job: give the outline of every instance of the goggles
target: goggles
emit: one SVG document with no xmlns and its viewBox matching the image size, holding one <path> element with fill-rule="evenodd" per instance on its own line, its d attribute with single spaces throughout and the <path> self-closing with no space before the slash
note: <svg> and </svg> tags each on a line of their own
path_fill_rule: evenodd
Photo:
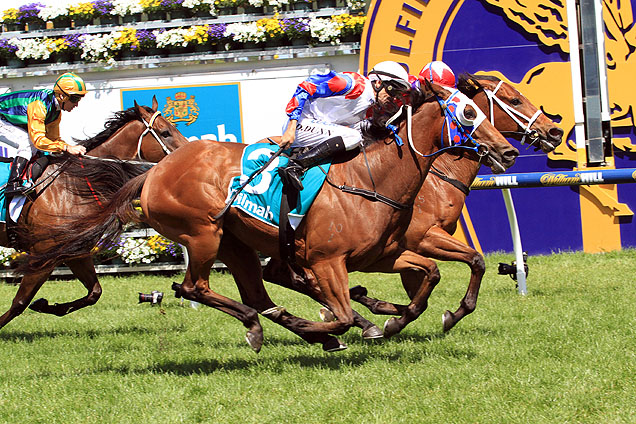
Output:
<svg viewBox="0 0 636 424">
<path fill-rule="evenodd" d="M 69 96 L 69 101 L 76 104 L 85 96 L 77 94 L 72 94 L 70 95 Z"/>
</svg>

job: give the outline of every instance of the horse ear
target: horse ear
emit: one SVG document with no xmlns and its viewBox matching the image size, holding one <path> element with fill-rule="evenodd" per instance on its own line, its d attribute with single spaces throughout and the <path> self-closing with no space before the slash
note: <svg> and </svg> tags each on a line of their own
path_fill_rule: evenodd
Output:
<svg viewBox="0 0 636 424">
<path fill-rule="evenodd" d="M 158 110 L 158 102 L 155 95 L 153 95 L 152 102 L 152 108 L 155 112 L 156 111 Z"/>
</svg>

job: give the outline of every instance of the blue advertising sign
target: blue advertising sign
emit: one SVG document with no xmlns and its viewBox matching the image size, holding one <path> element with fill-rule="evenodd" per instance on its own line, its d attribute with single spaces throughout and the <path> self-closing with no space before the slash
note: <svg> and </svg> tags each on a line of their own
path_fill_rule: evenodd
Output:
<svg viewBox="0 0 636 424">
<path fill-rule="evenodd" d="M 181 133 L 190 140 L 201 139 L 208 139 L 243 143 L 242 116 L 240 98 L 240 84 L 236 83 L 190 86 L 154 87 L 139 89 L 121 89 L 122 108 L 126 109 L 133 106 L 136 100 L 138 104 L 148 106 L 152 105 L 152 97 L 156 96 L 160 110 L 165 118 L 174 124 Z"/>
</svg>

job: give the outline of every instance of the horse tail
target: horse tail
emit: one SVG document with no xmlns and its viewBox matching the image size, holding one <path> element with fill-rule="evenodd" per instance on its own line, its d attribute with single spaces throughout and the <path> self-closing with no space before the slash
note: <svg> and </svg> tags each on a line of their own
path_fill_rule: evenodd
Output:
<svg viewBox="0 0 636 424">
<path fill-rule="evenodd" d="M 87 214 L 48 228 L 34 237 L 52 242 L 45 249 L 34 252 L 28 254 L 25 261 L 15 270 L 20 273 L 31 274 L 56 265 L 70 259 L 91 255 L 97 250 L 115 245 L 126 224 L 133 221 L 140 222 L 142 217 L 133 204 L 133 200 L 139 197 L 148 173 L 146 172 L 129 180 L 100 208 L 95 209 Z"/>
</svg>

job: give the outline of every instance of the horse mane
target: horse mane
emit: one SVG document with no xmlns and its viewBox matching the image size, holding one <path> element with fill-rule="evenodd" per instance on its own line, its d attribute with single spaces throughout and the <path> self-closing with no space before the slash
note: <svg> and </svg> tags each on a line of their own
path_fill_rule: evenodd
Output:
<svg viewBox="0 0 636 424">
<path fill-rule="evenodd" d="M 103 143 L 113 135 L 117 131 L 126 124 L 134 120 L 140 120 L 140 118 L 135 107 L 132 107 L 125 110 L 115 112 L 113 116 L 107 120 L 102 131 L 95 136 L 82 140 L 75 139 L 77 143 L 86 147 L 87 151 L 89 151 L 97 147 Z M 142 106 L 148 113 L 153 113 L 152 109 L 146 106 Z"/>
<path fill-rule="evenodd" d="M 372 143 L 376 141 L 386 139 L 392 135 L 392 131 L 386 127 L 386 122 L 390 119 L 392 115 L 382 110 L 374 104 L 371 118 L 363 123 L 362 130 L 363 137 L 368 144 Z M 410 104 L 412 105 L 414 114 L 424 103 L 430 102 L 435 98 L 435 94 L 429 90 L 422 90 L 419 86 L 410 90 Z M 396 126 L 406 119 L 406 111 L 403 110 L 402 114 L 391 123 Z"/>
<path fill-rule="evenodd" d="M 497 77 L 489 75 L 479 75 L 479 76 L 465 72 L 461 72 L 457 78 L 457 86 L 458 90 L 472 99 L 476 94 L 485 89 L 478 80 L 483 80 L 492 81 L 497 83 L 501 80 Z"/>
</svg>

